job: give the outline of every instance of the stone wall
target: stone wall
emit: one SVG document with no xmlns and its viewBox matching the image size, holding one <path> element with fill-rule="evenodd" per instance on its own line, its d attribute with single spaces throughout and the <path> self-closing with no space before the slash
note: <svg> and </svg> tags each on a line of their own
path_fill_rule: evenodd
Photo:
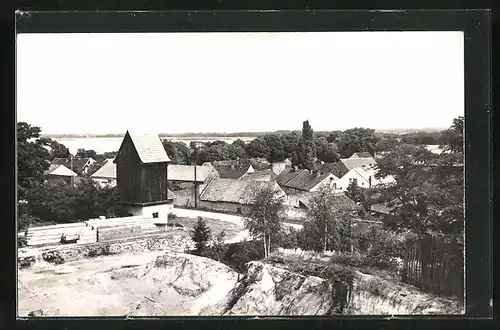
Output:
<svg viewBox="0 0 500 330">
<path fill-rule="evenodd" d="M 181 234 L 181 228 L 168 233 L 156 236 L 139 239 L 99 243 L 83 245 L 77 245 L 65 248 L 54 249 L 49 251 L 41 252 L 35 255 L 31 255 L 18 257 L 18 265 L 20 268 L 29 267 L 38 261 L 43 261 L 55 263 L 60 263 L 104 255 L 150 251 L 166 250 L 176 252 L 183 252 L 187 249 L 194 249 L 194 244 L 191 239 Z"/>
</svg>

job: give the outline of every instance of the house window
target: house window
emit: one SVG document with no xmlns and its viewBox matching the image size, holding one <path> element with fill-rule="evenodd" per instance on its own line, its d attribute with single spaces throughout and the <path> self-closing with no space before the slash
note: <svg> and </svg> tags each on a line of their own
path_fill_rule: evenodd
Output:
<svg viewBox="0 0 500 330">
<path fill-rule="evenodd" d="M 337 187 L 336 183 L 333 183 L 332 186 L 333 189 L 337 189 Z"/>
<path fill-rule="evenodd" d="M 357 184 L 358 181 L 357 178 L 349 178 L 349 183 L 353 183 Z"/>
<path fill-rule="evenodd" d="M 159 213 L 157 212 L 156 212 L 152 214 L 153 218 L 158 218 L 159 217 Z"/>
</svg>

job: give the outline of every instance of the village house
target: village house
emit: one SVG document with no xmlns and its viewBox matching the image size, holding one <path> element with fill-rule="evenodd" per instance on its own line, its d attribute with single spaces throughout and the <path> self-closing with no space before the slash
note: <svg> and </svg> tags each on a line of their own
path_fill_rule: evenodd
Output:
<svg viewBox="0 0 500 330">
<path fill-rule="evenodd" d="M 114 161 L 116 168 L 117 187 L 120 195 L 121 204 L 125 205 L 128 210 L 130 216 L 138 216 L 149 215 L 159 223 L 166 223 L 170 212 L 173 208 L 175 196 L 167 187 L 168 173 L 167 168 L 170 162 L 170 160 L 157 134 L 147 133 L 140 134 L 127 131 Z"/>
<path fill-rule="evenodd" d="M 173 205 L 188 207 L 196 207 L 199 202 L 199 196 L 205 189 L 207 185 L 215 179 L 219 177 L 217 170 L 210 164 L 205 164 L 204 166 L 186 165 L 168 165 L 168 182 L 172 184 L 172 188 L 175 192 L 176 198 Z"/>
<path fill-rule="evenodd" d="M 335 190 L 337 177 L 331 173 L 323 173 L 316 171 L 311 172 L 305 169 L 287 169 L 281 173 L 276 177 L 276 181 L 285 192 L 288 195 L 297 194 L 303 192 L 311 192 L 318 191 L 322 186 L 327 186 Z"/>
<path fill-rule="evenodd" d="M 65 166 L 60 164 L 51 164 L 45 172 L 47 182 L 60 182 L 68 184 L 74 183 L 78 183 L 78 177 L 77 173 L 76 173 Z"/>
<path fill-rule="evenodd" d="M 302 192 L 294 195 L 289 195 L 287 201 L 287 206 L 289 206 L 285 208 L 285 214 L 288 219 L 298 220 L 306 218 L 307 212 L 311 207 L 311 203 L 314 196 L 319 192 Z M 334 203 L 333 206 L 334 208 L 339 210 L 341 209 L 356 213 L 361 207 L 343 193 L 334 193 L 333 198 Z"/>
<path fill-rule="evenodd" d="M 361 165 L 360 167 L 354 168 L 349 171 L 336 182 L 336 189 L 345 192 L 351 183 L 354 183 L 358 186 L 362 188 L 370 188 L 382 185 L 388 185 L 397 182 L 393 176 L 388 176 L 384 178 L 377 178 L 375 177 L 378 170 L 372 167 Z"/>
<path fill-rule="evenodd" d="M 51 163 L 51 165 L 62 165 L 76 173 L 80 176 L 88 173 L 88 168 L 92 165 L 97 161 L 92 158 L 79 158 L 71 157 L 69 158 L 54 158 Z"/>
<path fill-rule="evenodd" d="M 117 164 L 113 163 L 114 158 L 106 159 L 102 167 L 101 167 L 94 173 L 90 176 L 93 181 L 94 182 L 101 187 L 105 187 L 107 186 L 112 187 L 116 187 L 116 165 Z"/>
<path fill-rule="evenodd" d="M 350 158 L 341 159 L 337 162 L 327 166 L 331 169 L 330 172 L 334 174 L 336 177 L 341 178 L 351 170 L 355 168 L 358 168 L 363 166 L 368 167 L 375 167 L 377 164 L 373 157 L 367 157 L 361 158 L 356 157 Z"/>
<path fill-rule="evenodd" d="M 250 211 L 250 207 L 254 201 L 253 198 L 255 192 L 265 187 L 272 187 L 276 193 L 276 198 L 286 198 L 285 192 L 274 182 L 268 182 L 248 180 L 220 179 L 214 179 L 200 196 L 200 208 L 216 211 L 228 212 L 247 215 Z"/>
</svg>

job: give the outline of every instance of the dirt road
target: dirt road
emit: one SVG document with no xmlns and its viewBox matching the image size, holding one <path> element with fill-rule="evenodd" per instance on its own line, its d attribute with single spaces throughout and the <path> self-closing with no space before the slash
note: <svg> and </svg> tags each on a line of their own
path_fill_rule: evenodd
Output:
<svg viewBox="0 0 500 330">
<path fill-rule="evenodd" d="M 175 208 L 171 211 L 179 217 L 188 217 L 195 218 L 199 216 L 206 218 L 219 219 L 217 220 L 223 221 L 230 222 L 244 227 L 244 217 L 242 216 L 212 212 L 197 210 L 185 209 Z M 285 223 L 283 225 L 299 230 L 303 228 L 303 226 L 299 224 Z"/>
</svg>

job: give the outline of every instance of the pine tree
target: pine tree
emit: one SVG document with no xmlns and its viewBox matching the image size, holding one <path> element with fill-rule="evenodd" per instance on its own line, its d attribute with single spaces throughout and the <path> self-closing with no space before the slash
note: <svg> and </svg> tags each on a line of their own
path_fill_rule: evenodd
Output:
<svg viewBox="0 0 500 330">
<path fill-rule="evenodd" d="M 191 237 L 195 244 L 195 250 L 197 254 L 201 254 L 205 249 L 209 240 L 211 239 L 211 230 L 208 226 L 206 222 L 202 217 L 198 217 L 197 223 L 193 227 L 191 231 Z"/>
</svg>

